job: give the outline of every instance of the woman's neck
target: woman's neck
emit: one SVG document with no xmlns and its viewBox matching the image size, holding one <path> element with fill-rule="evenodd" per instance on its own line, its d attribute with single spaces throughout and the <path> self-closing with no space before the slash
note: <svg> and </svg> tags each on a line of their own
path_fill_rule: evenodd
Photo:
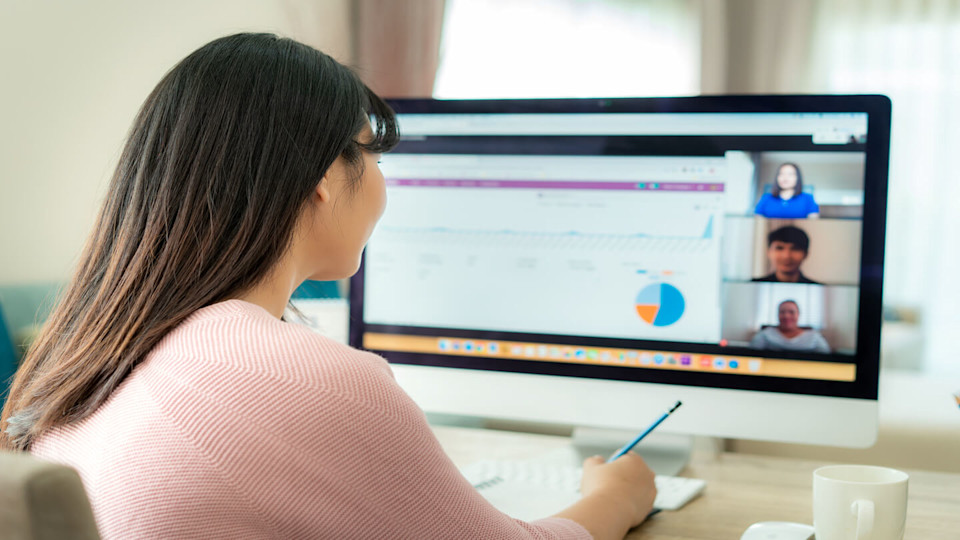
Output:
<svg viewBox="0 0 960 540">
<path fill-rule="evenodd" d="M 238 299 L 255 304 L 265 309 L 280 320 L 282 318 L 293 292 L 303 280 L 298 280 L 292 266 L 287 260 L 278 265 L 266 278 L 249 290 L 237 296 Z"/>
<path fill-rule="evenodd" d="M 779 197 L 784 200 L 788 200 L 792 198 L 795 194 L 795 190 L 794 189 L 791 189 L 787 190 L 781 190 L 779 194 Z"/>
</svg>

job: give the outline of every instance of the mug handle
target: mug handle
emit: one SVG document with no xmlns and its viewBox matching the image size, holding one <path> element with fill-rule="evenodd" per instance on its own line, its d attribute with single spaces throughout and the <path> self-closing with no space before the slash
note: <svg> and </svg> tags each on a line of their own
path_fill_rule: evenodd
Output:
<svg viewBox="0 0 960 540">
<path fill-rule="evenodd" d="M 856 540 L 869 540 L 873 529 L 874 523 L 875 506 L 872 500 L 855 500 L 851 506 L 851 513 L 857 517 L 857 521 Z"/>
</svg>

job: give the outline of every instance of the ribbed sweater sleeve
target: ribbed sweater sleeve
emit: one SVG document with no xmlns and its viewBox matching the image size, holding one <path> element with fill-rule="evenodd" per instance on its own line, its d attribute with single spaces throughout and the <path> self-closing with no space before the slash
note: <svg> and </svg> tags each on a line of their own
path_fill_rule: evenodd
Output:
<svg viewBox="0 0 960 540">
<path fill-rule="evenodd" d="M 168 336 L 94 415 L 79 424 L 51 432 L 34 444 L 34 454 L 77 466 L 89 493 L 104 538 L 445 538 L 458 539 L 591 538 L 576 522 L 554 518 L 525 523 L 498 512 L 475 491 L 445 454 L 420 410 L 395 382 L 385 360 L 332 341 L 299 326 L 278 321 L 258 307 L 236 300 L 204 308 Z"/>
</svg>

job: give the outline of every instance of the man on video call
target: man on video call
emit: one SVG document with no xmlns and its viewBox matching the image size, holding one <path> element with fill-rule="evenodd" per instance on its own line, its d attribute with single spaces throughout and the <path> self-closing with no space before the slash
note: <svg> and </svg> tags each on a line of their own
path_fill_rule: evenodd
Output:
<svg viewBox="0 0 960 540">
<path fill-rule="evenodd" d="M 799 268 L 808 255 L 810 241 L 808 235 L 802 230 L 794 226 L 784 226 L 769 233 L 767 255 L 774 272 L 769 275 L 753 279 L 754 282 L 777 282 L 811 284 L 820 284 L 803 275 Z"/>
</svg>

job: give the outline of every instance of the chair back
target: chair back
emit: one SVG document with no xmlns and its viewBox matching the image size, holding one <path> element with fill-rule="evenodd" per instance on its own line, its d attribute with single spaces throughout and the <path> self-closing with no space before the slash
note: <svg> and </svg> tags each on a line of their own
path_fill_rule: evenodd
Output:
<svg viewBox="0 0 960 540">
<path fill-rule="evenodd" d="M 320 299 L 327 298 L 336 299 L 343 298 L 336 281 L 321 281 L 307 280 L 298 287 L 292 294 L 292 299 Z"/>
<path fill-rule="evenodd" d="M 89 502 L 78 473 L 69 467 L 40 460 L 26 453 L 0 451 L 0 540 L 96 540 L 100 538 Z"/>
<path fill-rule="evenodd" d="M 6 399 L 9 390 L 9 386 L 18 364 L 18 359 L 8 327 L 5 321 L 2 306 L 0 306 L 0 406 L 1 408 Z"/>
</svg>

